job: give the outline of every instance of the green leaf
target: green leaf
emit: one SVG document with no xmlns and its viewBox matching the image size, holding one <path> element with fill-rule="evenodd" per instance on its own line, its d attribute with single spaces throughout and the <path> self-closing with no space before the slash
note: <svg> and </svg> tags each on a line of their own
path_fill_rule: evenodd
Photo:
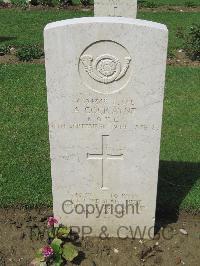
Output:
<svg viewBox="0 0 200 266">
<path fill-rule="evenodd" d="M 76 248 L 73 244 L 69 243 L 66 243 L 63 247 L 63 255 L 62 253 L 63 258 L 67 259 L 66 260 L 71 262 L 74 258 L 78 256 L 78 252 Z"/>
<path fill-rule="evenodd" d="M 55 258 L 53 263 L 52 266 L 58 266 L 62 265 L 63 261 L 62 257 L 60 256 L 62 255 L 57 255 Z"/>
<path fill-rule="evenodd" d="M 55 256 L 60 255 L 58 254 L 62 254 L 62 247 L 61 249 L 62 240 L 61 240 L 57 238 L 56 238 L 52 241 L 51 246 L 53 248 Z"/>
<path fill-rule="evenodd" d="M 66 227 L 61 227 L 58 229 L 57 236 L 59 238 L 67 238 L 67 236 L 68 236 L 70 232 L 70 228 Z"/>
<path fill-rule="evenodd" d="M 50 238 L 54 238 L 55 236 L 54 229 L 52 228 L 53 229 L 49 229 L 48 232 L 48 237 Z"/>
<path fill-rule="evenodd" d="M 44 262 L 45 260 L 45 258 L 42 253 L 42 249 L 41 249 L 37 251 L 36 254 L 36 260 L 41 261 L 39 262 Z"/>
<path fill-rule="evenodd" d="M 57 236 L 58 231 L 59 227 L 55 227 L 54 230 L 55 230 L 54 235 Z"/>
</svg>

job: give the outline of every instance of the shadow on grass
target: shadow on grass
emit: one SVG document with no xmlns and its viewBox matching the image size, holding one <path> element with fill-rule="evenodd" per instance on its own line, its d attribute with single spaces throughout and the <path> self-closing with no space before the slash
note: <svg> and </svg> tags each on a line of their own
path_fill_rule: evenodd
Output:
<svg viewBox="0 0 200 266">
<path fill-rule="evenodd" d="M 1 42 L 12 40 L 17 38 L 14 36 L 0 36 L 0 42 Z"/>
<path fill-rule="evenodd" d="M 176 222 L 178 218 L 181 204 L 184 199 L 189 192 L 200 176 L 200 163 L 183 162 L 167 161 L 160 161 L 159 169 L 158 188 L 157 203 L 156 220 L 156 224 L 161 224 L 159 225 L 164 226 L 170 223 Z"/>
</svg>

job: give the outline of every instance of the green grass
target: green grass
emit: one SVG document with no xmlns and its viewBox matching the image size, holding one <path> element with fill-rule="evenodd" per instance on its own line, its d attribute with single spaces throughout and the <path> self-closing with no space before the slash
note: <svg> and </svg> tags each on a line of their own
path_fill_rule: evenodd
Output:
<svg viewBox="0 0 200 266">
<path fill-rule="evenodd" d="M 183 48 L 183 40 L 179 38 L 177 38 L 176 34 L 178 29 L 182 28 L 184 32 L 189 29 L 192 24 L 195 23 L 200 20 L 200 13 L 189 13 L 185 14 L 181 13 L 169 12 L 153 13 L 149 12 L 147 13 L 140 13 L 138 14 L 138 18 L 152 21 L 160 23 L 167 25 L 169 32 L 169 50 L 172 50 L 179 49 Z"/>
<path fill-rule="evenodd" d="M 18 204 L 27 205 L 51 204 L 51 199 L 50 164 L 49 157 L 48 134 L 46 93 L 45 84 L 45 74 L 43 66 L 29 65 L 31 66 L 19 65 L 0 65 L 0 73 L 1 109 L 1 152 L 0 167 L 1 171 L 0 176 L 1 189 L 0 194 L 0 206 Z"/>
<path fill-rule="evenodd" d="M 49 155 L 45 77 L 44 66 L 40 65 L 0 65 L 0 82 L 2 112 L 1 119 L 1 154 L 0 163 L 1 167 L 0 178 L 0 206 L 26 205 L 31 206 L 51 205 L 52 201 L 51 192 L 50 164 Z M 167 73 L 167 82 L 161 152 L 161 160 L 159 178 L 158 203 L 160 207 L 177 208 L 195 210 L 200 210 L 200 122 L 199 118 L 200 112 L 200 94 L 198 85 L 200 84 L 200 68 L 185 68 L 169 67 Z M 8 10 L 0 10 L 0 41 L 4 40 L 2 43 L 18 46 L 33 44 L 43 45 L 43 29 L 46 24 L 53 21 L 85 16 L 92 16 L 92 12 L 75 12 L 60 10 L 36 11 Z M 138 18 L 144 19 L 166 24 L 169 30 L 169 46 L 170 50 L 182 48 L 183 42 L 175 36 L 178 28 L 188 29 L 192 23 L 200 20 L 200 13 L 177 13 L 173 12 L 145 13 L 139 12 Z M 183 5 L 187 1 L 160 0 L 155 3 L 170 5 Z M 191 2 L 200 4 L 199 0 Z M 10 36 L 15 38 L 9 40 Z M 5 37 L 9 38 L 5 42 Z"/>
<path fill-rule="evenodd" d="M 138 0 L 138 4 L 139 2 L 150 3 L 154 3 L 159 6 L 165 5 L 176 6 L 184 6 L 186 2 L 190 2 L 198 6 L 200 6 L 200 1 L 198 0 Z M 74 5 L 75 4 L 79 4 L 80 2 L 80 0 L 73 0 Z M 94 1 L 92 0 L 89 2 L 93 3 Z"/>
<path fill-rule="evenodd" d="M 154 3 L 159 6 L 167 5 L 174 6 L 185 6 L 186 1 L 187 2 L 190 2 L 196 5 L 196 6 L 200 6 L 200 1 L 198 0 L 144 0 L 144 3 Z M 137 1 L 140 2 L 140 1 L 141 0 Z"/>
<path fill-rule="evenodd" d="M 87 16 L 91 15 L 90 12 L 69 11 L 63 10 L 25 11 L 19 9 L 5 10 L 1 9 L 0 12 L 0 36 L 8 37 L 8 41 L 5 40 L 1 43 L 12 44 L 10 45 L 21 46 L 27 45 L 38 44 L 43 45 L 43 30 L 46 24 L 59 20 L 69 19 L 71 18 Z M 9 37 L 16 37 L 12 39 L 14 40 L 9 40 Z"/>
<path fill-rule="evenodd" d="M 62 10 L 34 11 L 10 10 L 0 10 L 0 36 L 9 37 L 14 37 L 16 39 L 8 40 L 1 43 L 9 44 L 17 46 L 36 44 L 43 45 L 43 29 L 46 24 L 50 22 L 59 20 L 72 18 L 75 17 L 90 16 L 93 14 L 90 12 L 71 12 Z M 164 12 L 156 13 L 148 12 L 140 13 L 139 11 L 138 18 L 157 22 L 166 24 L 169 30 L 169 50 L 180 49 L 183 47 L 183 41 L 176 36 L 177 29 L 181 28 L 185 30 L 200 19 L 200 13 L 186 13 Z"/>
<path fill-rule="evenodd" d="M 160 176 L 158 197 L 160 205 L 171 208 L 172 206 L 179 207 L 182 209 L 189 209 L 200 210 L 200 133 L 199 135 L 200 129 L 200 92 L 199 88 L 200 80 L 200 68 L 179 67 L 168 67 L 167 75 L 166 92 L 164 110 L 164 115 L 162 135 L 161 154 Z"/>
<path fill-rule="evenodd" d="M 1 118 L 0 144 L 1 156 L 0 160 L 1 170 L 0 181 L 1 185 L 0 202 L 0 206 L 26 205 L 30 207 L 32 206 L 51 205 L 52 200 L 51 193 L 50 163 L 49 154 L 46 95 L 45 82 L 45 73 L 43 65 L 29 65 L 22 64 L 18 65 L 0 65 L 0 88 L 1 94 L 0 105 L 2 109 Z M 178 208 L 193 210 L 200 210 L 200 124 L 199 116 L 200 114 L 200 92 L 199 88 L 200 78 L 200 68 L 168 67 L 164 117 L 161 151 L 161 158 L 158 199 L 158 204 L 163 207 Z"/>
</svg>

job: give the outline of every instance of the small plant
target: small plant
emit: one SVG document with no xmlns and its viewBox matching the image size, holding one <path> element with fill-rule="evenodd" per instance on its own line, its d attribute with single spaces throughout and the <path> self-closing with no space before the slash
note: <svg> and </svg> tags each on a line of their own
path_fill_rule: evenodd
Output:
<svg viewBox="0 0 200 266">
<path fill-rule="evenodd" d="M 64 7 L 68 6 L 73 5 L 73 1 L 71 0 L 60 0 L 60 5 Z"/>
<path fill-rule="evenodd" d="M 159 5 L 155 2 L 142 1 L 142 7 L 151 8 L 157 8 L 158 6 Z"/>
<path fill-rule="evenodd" d="M 44 5 L 42 6 L 47 6 L 52 7 L 59 4 L 59 2 L 55 0 L 39 0 L 39 4 Z"/>
<path fill-rule="evenodd" d="M 85 6 L 91 5 L 90 4 L 90 0 L 80 0 L 81 4 Z"/>
<path fill-rule="evenodd" d="M 185 35 L 183 27 L 177 27 L 176 32 L 176 37 L 182 39 L 184 38 L 184 33 Z"/>
<path fill-rule="evenodd" d="M 0 45 L 0 56 L 2 56 L 9 53 L 10 51 L 10 47 L 5 45 Z"/>
<path fill-rule="evenodd" d="M 39 0 L 30 0 L 30 4 L 34 6 L 40 5 L 39 4 Z"/>
<path fill-rule="evenodd" d="M 175 52 L 172 50 L 168 50 L 167 58 L 170 59 L 176 58 L 175 57 Z"/>
<path fill-rule="evenodd" d="M 139 8 L 141 8 L 145 6 L 146 2 L 146 0 L 138 0 L 138 4 Z"/>
<path fill-rule="evenodd" d="M 185 6 L 191 8 L 197 7 L 196 6 L 196 4 L 195 3 L 191 1 L 187 1 L 186 3 L 185 1 Z"/>
<path fill-rule="evenodd" d="M 8 8 L 10 4 L 9 2 L 5 2 L 4 0 L 0 0 L 0 7 L 4 8 Z"/>
<path fill-rule="evenodd" d="M 43 50 L 39 47 L 36 44 L 35 46 L 31 46 L 19 48 L 17 52 L 17 57 L 18 57 L 20 61 L 30 61 L 34 59 L 40 59 L 44 54 Z"/>
<path fill-rule="evenodd" d="M 184 49 L 187 55 L 193 60 L 199 60 L 200 62 L 200 24 L 193 24 L 188 33 L 188 34 L 185 35 L 185 42 Z"/>
<path fill-rule="evenodd" d="M 48 222 L 48 238 L 49 236 L 48 244 L 39 250 L 36 254 L 36 258 L 30 265 L 38 266 L 40 265 L 57 266 L 62 265 L 62 263 L 71 262 L 75 258 L 78 256 L 78 252 L 76 248 L 70 241 L 70 236 L 71 230 L 67 227 L 60 225 L 56 227 L 53 226 L 56 224 L 58 225 L 58 220 L 53 217 L 49 217 Z"/>
<path fill-rule="evenodd" d="M 28 2 L 25 0 L 11 0 L 11 4 L 17 7 L 25 8 L 28 7 Z"/>
</svg>

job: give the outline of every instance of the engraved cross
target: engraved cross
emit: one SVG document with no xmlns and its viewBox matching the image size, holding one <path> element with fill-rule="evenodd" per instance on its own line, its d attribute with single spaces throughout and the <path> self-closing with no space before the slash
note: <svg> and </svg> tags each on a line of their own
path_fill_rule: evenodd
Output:
<svg viewBox="0 0 200 266">
<path fill-rule="evenodd" d="M 123 160 L 123 154 L 109 154 L 107 151 L 107 147 L 106 143 L 105 143 L 109 136 L 110 135 L 102 135 L 102 150 L 100 154 L 93 154 L 87 153 L 87 159 L 90 160 L 101 160 L 101 189 L 104 190 L 108 190 L 109 188 L 105 186 L 105 179 L 104 181 L 105 176 L 104 169 L 104 165 L 106 160 Z"/>
<path fill-rule="evenodd" d="M 112 0 L 114 8 L 114 16 L 116 16 L 116 11 L 118 7 L 118 1 L 116 0 Z"/>
</svg>

